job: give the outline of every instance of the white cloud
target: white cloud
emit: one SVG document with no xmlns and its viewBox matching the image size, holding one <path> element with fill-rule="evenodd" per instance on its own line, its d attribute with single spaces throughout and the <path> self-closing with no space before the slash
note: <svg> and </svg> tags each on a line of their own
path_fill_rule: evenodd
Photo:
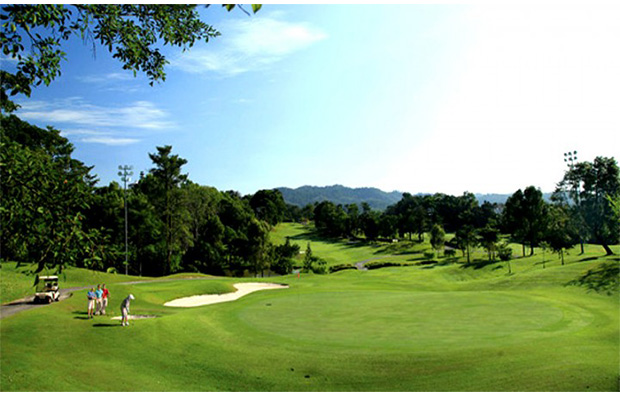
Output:
<svg viewBox="0 0 620 395">
<path fill-rule="evenodd" d="M 63 137 L 76 136 L 76 137 L 83 136 L 88 136 L 86 137 L 77 138 L 78 141 L 86 143 L 95 143 L 107 145 L 121 146 L 122 145 L 128 145 L 140 142 L 141 140 L 136 138 L 120 137 L 115 137 L 116 132 L 108 130 L 78 129 L 67 129 L 60 132 Z"/>
<path fill-rule="evenodd" d="M 153 103 L 146 101 L 136 101 L 126 106 L 108 107 L 97 106 L 85 102 L 79 98 L 70 98 L 51 102 L 33 101 L 23 104 L 18 114 L 21 118 L 30 121 L 37 121 L 54 124 L 66 124 L 93 127 L 121 127 L 135 129 L 167 129 L 176 126 L 170 119 L 167 112 L 159 108 Z"/>
<path fill-rule="evenodd" d="M 111 73 L 100 75 L 91 75 L 77 76 L 76 79 L 81 82 L 88 83 L 98 83 L 96 84 L 105 83 L 119 81 L 123 82 L 133 80 L 134 78 L 132 74 L 128 72 L 129 73 Z"/>
<path fill-rule="evenodd" d="M 205 48 L 195 48 L 183 54 L 178 58 L 171 61 L 172 66 L 191 73 L 216 72 L 222 75 L 230 76 L 242 73 L 277 62 L 287 56 L 327 37 L 323 31 L 306 23 L 298 23 L 279 20 L 277 14 L 273 14 L 269 17 L 254 16 L 246 20 L 236 20 L 226 23 L 219 29 L 223 34 L 218 40 L 218 45 L 210 44 Z"/>
<path fill-rule="evenodd" d="M 175 126 L 168 113 L 149 101 L 137 101 L 124 106 L 110 106 L 106 107 L 90 104 L 80 97 L 71 97 L 50 102 L 42 101 L 30 101 L 23 103 L 17 113 L 20 118 L 28 121 L 46 125 L 50 124 L 61 130 L 61 134 L 66 137 L 71 136 L 72 141 L 118 146 L 139 143 L 141 139 L 134 137 L 144 135 L 144 133 L 169 129 Z"/>
<path fill-rule="evenodd" d="M 128 138 L 123 138 L 109 137 L 104 136 L 100 137 L 92 137 L 84 138 L 79 141 L 89 143 L 97 143 L 106 145 L 119 146 L 128 145 L 140 142 L 140 139 Z"/>
</svg>

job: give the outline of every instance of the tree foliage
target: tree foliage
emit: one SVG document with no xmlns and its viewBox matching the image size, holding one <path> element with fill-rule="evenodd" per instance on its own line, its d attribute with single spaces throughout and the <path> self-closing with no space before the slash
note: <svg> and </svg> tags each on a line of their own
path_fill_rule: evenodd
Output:
<svg viewBox="0 0 620 395">
<path fill-rule="evenodd" d="M 2 228 L 1 233 L 2 255 L 13 259 L 38 262 L 37 273 L 47 268 L 60 272 L 67 265 L 84 265 L 90 267 L 98 267 L 104 253 L 101 247 L 103 236 L 97 229 L 89 231 L 84 227 L 85 215 L 91 204 L 94 179 L 90 174 L 90 168 L 71 157 L 73 146 L 53 128 L 43 129 L 30 125 L 13 116 L 0 118 L 3 130 L 0 146 L 1 208 Z"/>
<path fill-rule="evenodd" d="M 530 245 L 530 255 L 533 255 L 534 249 L 543 239 L 548 218 L 548 208 L 546 203 L 543 199 L 542 192 L 533 186 L 529 186 L 522 192 L 519 188 L 506 202 L 503 219 L 505 231 L 511 234 L 514 240 L 520 242 L 523 246 L 524 251 L 523 255 L 525 255 L 525 245 Z"/>
<path fill-rule="evenodd" d="M 598 157 L 592 162 L 578 162 L 566 172 L 556 191 L 556 197 L 562 193 L 569 194 L 571 203 L 575 206 L 575 218 L 582 219 L 592 242 L 602 245 L 608 255 L 614 254 L 608 245 L 620 243 L 620 228 L 618 224 L 620 220 L 617 212 L 614 208 L 614 203 L 620 195 L 620 171 L 615 158 Z"/>
<path fill-rule="evenodd" d="M 0 95 L 0 106 L 5 111 L 13 111 L 16 107 L 9 97 L 18 94 L 30 95 L 33 86 L 48 85 L 61 74 L 61 62 L 67 58 L 63 48 L 73 36 L 93 45 L 93 51 L 101 47 L 121 63 L 123 69 L 146 74 L 151 84 L 157 81 L 164 81 L 166 77 L 164 68 L 168 61 L 160 51 L 161 45 L 177 47 L 184 51 L 190 48 L 198 41 L 207 42 L 221 34 L 214 27 L 202 21 L 196 5 L 166 4 L 82 4 L 74 5 L 52 4 L 8 4 L 2 6 L 0 14 L 0 45 L 3 55 L 18 61 L 14 72 L 0 71 L 1 86 Z M 260 5 L 251 5 L 254 13 L 260 9 Z M 229 12 L 235 5 L 224 5 Z"/>
</svg>

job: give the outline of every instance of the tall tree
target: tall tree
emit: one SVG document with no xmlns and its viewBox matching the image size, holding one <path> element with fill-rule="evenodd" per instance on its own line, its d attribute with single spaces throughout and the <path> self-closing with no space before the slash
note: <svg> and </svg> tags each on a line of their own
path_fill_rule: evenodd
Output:
<svg viewBox="0 0 620 395">
<path fill-rule="evenodd" d="M 0 205 L 2 258 L 31 261 L 38 263 L 37 272 L 47 269 L 61 271 L 65 265 L 100 267 L 104 235 L 97 231 L 89 231 L 84 224 L 85 216 L 91 202 L 94 180 L 89 167 L 71 157 L 73 146 L 53 128 L 42 129 L 22 121 L 16 117 L 0 117 L 3 132 L 0 136 L 0 177 L 2 181 L 0 190 L 2 205 Z"/>
<path fill-rule="evenodd" d="M 551 249 L 560 256 L 562 265 L 565 263 L 564 258 L 565 251 L 573 247 L 578 242 L 578 230 L 575 226 L 575 222 L 571 220 L 570 209 L 566 206 L 557 204 L 550 207 L 549 224 L 545 233 L 545 240 Z"/>
<path fill-rule="evenodd" d="M 530 248 L 530 255 L 533 255 L 535 246 L 542 240 L 546 225 L 548 209 L 547 205 L 543 199 L 542 192 L 533 186 L 528 186 L 523 193 L 520 189 L 510 196 L 506 202 L 504 213 L 504 224 L 508 232 L 512 234 L 514 239 L 522 244 L 523 248 L 523 255 L 525 255 L 525 244 L 529 244 Z"/>
<path fill-rule="evenodd" d="M 597 157 L 593 162 L 578 162 L 565 173 L 563 180 L 558 185 L 558 190 L 566 190 L 577 207 L 578 211 L 583 218 L 591 236 L 593 242 L 602 245 L 608 255 L 614 254 L 609 245 L 620 242 L 620 228 L 618 224 L 619 219 L 614 211 L 613 202 L 620 194 L 620 171 L 615 158 Z"/>
<path fill-rule="evenodd" d="M 283 220 L 287 209 L 284 200 L 280 191 L 276 189 L 271 190 L 259 190 L 250 198 L 249 203 L 255 213 L 256 217 L 266 222 L 272 226 L 276 225 Z"/>
<path fill-rule="evenodd" d="M 189 228 L 192 238 L 192 244 L 183 256 L 183 269 L 218 275 L 224 274 L 221 262 L 223 227 L 217 215 L 217 207 L 222 195 L 214 188 L 199 185 L 189 181 L 181 189 L 185 196 L 184 200 L 189 216 Z"/>
<path fill-rule="evenodd" d="M 495 259 L 495 254 L 497 250 L 497 244 L 499 240 L 499 230 L 489 225 L 488 225 L 483 228 L 478 230 L 478 241 L 481 246 L 487 251 L 489 260 L 492 263 Z"/>
<path fill-rule="evenodd" d="M 434 250 L 436 250 L 438 254 L 440 250 L 444 248 L 445 242 L 445 233 L 443 229 L 440 224 L 436 224 L 431 228 L 430 237 L 430 242 Z"/>
<path fill-rule="evenodd" d="M 149 197 L 160 216 L 164 226 L 165 259 L 164 274 L 174 273 L 180 266 L 180 254 L 192 244 L 189 226 L 189 214 L 183 200 L 184 196 L 181 190 L 181 185 L 187 181 L 187 175 L 181 173 L 182 166 L 188 161 L 176 155 L 171 155 L 172 147 L 168 145 L 161 147 L 156 147 L 158 153 L 148 154 L 155 166 L 150 170 L 149 174 L 142 182 L 147 184 L 146 187 Z"/>
<path fill-rule="evenodd" d="M 477 245 L 476 230 L 470 225 L 465 225 L 455 233 L 454 241 L 458 247 L 463 253 L 464 256 L 465 254 L 469 265 L 471 262 L 471 250 Z"/>
</svg>

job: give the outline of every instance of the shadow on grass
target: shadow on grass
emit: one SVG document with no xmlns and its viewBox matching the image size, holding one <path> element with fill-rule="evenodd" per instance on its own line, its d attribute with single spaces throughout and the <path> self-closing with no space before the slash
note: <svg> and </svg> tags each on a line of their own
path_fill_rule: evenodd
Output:
<svg viewBox="0 0 620 395">
<path fill-rule="evenodd" d="M 472 269 L 478 270 L 483 268 L 487 266 L 497 264 L 497 262 L 495 261 L 486 261 L 474 260 L 473 262 L 469 263 L 463 263 L 461 267 L 464 269 L 469 268 L 474 268 Z"/>
<path fill-rule="evenodd" d="M 601 264 L 595 268 L 587 271 L 585 274 L 565 284 L 567 286 L 571 285 L 584 287 L 589 291 L 594 291 L 598 293 L 603 293 L 608 295 L 612 295 L 620 290 L 620 267 L 617 261 L 613 262 L 606 262 Z"/>
<path fill-rule="evenodd" d="M 88 316 L 88 312 L 80 311 L 73 311 L 72 314 L 74 315 L 74 319 L 84 320 L 88 320 L 90 319 Z"/>
<path fill-rule="evenodd" d="M 113 327 L 121 327 L 121 325 L 120 324 L 116 324 L 112 323 L 113 324 L 101 323 L 97 323 L 92 325 L 94 326 L 92 327 L 104 327 L 108 328 Z"/>
</svg>

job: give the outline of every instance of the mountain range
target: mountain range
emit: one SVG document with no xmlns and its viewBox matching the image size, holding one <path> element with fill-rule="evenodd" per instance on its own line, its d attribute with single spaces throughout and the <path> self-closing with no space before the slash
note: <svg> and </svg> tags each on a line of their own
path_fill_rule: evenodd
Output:
<svg viewBox="0 0 620 395">
<path fill-rule="evenodd" d="M 369 203 L 370 207 L 376 210 L 384 210 L 389 206 L 394 204 L 401 200 L 403 192 L 396 191 L 386 192 L 376 188 L 352 188 L 340 185 L 322 186 L 304 186 L 292 189 L 292 188 L 283 187 L 277 188 L 282 194 L 285 202 L 289 204 L 301 207 L 317 202 L 326 201 L 344 205 L 355 203 L 359 205 L 363 202 Z M 511 194 L 475 194 L 478 202 L 482 203 L 487 200 L 490 203 L 498 203 L 503 204 Z M 549 200 L 550 194 L 543 193 L 545 200 Z"/>
</svg>

